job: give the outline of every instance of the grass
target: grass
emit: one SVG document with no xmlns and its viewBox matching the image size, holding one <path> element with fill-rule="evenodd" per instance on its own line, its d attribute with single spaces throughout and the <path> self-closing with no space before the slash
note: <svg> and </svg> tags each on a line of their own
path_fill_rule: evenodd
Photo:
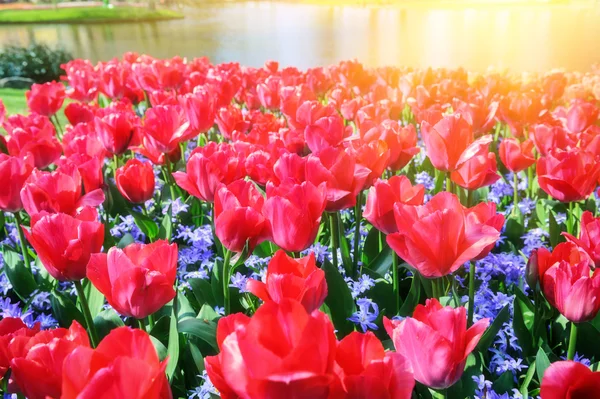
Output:
<svg viewBox="0 0 600 399">
<path fill-rule="evenodd" d="M 0 88 L 0 99 L 4 104 L 7 110 L 7 115 L 18 114 L 28 114 L 28 109 L 25 96 L 27 90 L 21 89 L 12 89 Z M 60 124 L 64 127 L 68 122 L 62 111 L 60 111 L 57 113 Z M 65 100 L 65 106 L 69 101 L 71 100 Z"/>
<path fill-rule="evenodd" d="M 39 23 L 97 23 L 126 22 L 152 21 L 156 20 L 177 19 L 183 18 L 183 14 L 173 10 L 165 9 L 150 10 L 149 8 L 120 6 L 115 8 L 93 7 L 78 7 L 43 9 L 14 9 L 0 10 L 0 24 Z"/>
</svg>

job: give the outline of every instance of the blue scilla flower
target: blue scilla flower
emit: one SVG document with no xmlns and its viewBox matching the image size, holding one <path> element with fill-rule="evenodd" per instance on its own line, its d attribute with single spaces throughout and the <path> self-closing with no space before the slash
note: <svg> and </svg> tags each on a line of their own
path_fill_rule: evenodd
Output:
<svg viewBox="0 0 600 399">
<path fill-rule="evenodd" d="M 352 315 L 348 320 L 352 321 L 353 323 L 358 324 L 362 329 L 365 333 L 368 329 L 377 330 L 378 328 L 374 321 L 378 318 L 379 314 L 379 310 L 378 305 L 371 300 L 367 298 L 361 298 L 356 301 L 359 310 Z"/>
</svg>

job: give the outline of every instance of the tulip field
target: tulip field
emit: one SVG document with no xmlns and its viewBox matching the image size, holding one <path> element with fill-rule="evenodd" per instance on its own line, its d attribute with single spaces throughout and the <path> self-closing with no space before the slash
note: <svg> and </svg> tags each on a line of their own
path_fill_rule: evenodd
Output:
<svg viewBox="0 0 600 399">
<path fill-rule="evenodd" d="M 530 74 L 437 69 L 369 68 L 354 60 L 304 71 L 270 62 L 257 69 L 233 63 L 214 65 L 205 58 L 164 60 L 128 52 L 121 58 L 95 64 L 81 58 L 65 64 L 63 81 L 35 84 L 25 94 L 28 112 L 8 116 L 0 100 L 0 305 L 0 391 L 8 398 L 51 399 L 167 399 L 171 398 L 280 399 L 600 398 L 600 223 L 597 188 L 600 177 L 600 70 Z"/>
</svg>

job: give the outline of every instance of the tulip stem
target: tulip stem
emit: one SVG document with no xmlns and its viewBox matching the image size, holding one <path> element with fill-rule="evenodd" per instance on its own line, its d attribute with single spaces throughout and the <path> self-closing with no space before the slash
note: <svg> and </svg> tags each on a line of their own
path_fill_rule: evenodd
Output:
<svg viewBox="0 0 600 399">
<path fill-rule="evenodd" d="M 98 343 L 98 337 L 90 310 L 89 305 L 82 286 L 81 281 L 78 280 L 74 281 L 76 289 L 81 305 L 84 317 L 87 325 L 91 343 L 92 347 L 96 347 Z"/>
<path fill-rule="evenodd" d="M 338 267 L 338 245 L 339 247 L 338 238 L 338 222 L 336 213 L 329 213 L 330 224 L 331 244 L 332 259 L 333 265 L 337 270 Z"/>
<path fill-rule="evenodd" d="M 144 321 L 141 319 L 137 319 L 138 325 L 140 330 L 145 331 L 143 332 L 147 332 L 146 329 L 145 324 L 144 326 Z"/>
<path fill-rule="evenodd" d="M 58 118 L 56 114 L 53 115 L 54 119 L 53 122 L 51 118 L 51 120 L 53 123 L 56 129 L 60 134 L 60 137 L 58 138 L 62 138 L 63 134 L 63 130 L 61 126 Z"/>
<path fill-rule="evenodd" d="M 450 172 L 448 172 L 446 176 L 446 187 L 445 187 L 447 192 L 451 193 L 453 192 L 452 188 L 452 184 Z"/>
<path fill-rule="evenodd" d="M 172 166 L 167 154 L 164 154 L 166 172 L 166 183 L 168 184 L 172 201 L 175 201 L 176 197 L 175 190 L 173 183 L 172 170 Z"/>
<path fill-rule="evenodd" d="M 154 317 L 153 314 L 151 314 L 147 316 L 147 320 L 149 328 L 149 329 L 151 332 L 155 325 Z"/>
<path fill-rule="evenodd" d="M 475 262 L 471 261 L 469 271 L 469 298 L 468 311 L 467 326 L 469 327 L 473 324 L 474 308 L 474 304 L 475 282 Z"/>
<path fill-rule="evenodd" d="M 230 308 L 229 285 L 229 271 L 230 273 L 229 266 L 232 253 L 233 252 L 223 247 L 224 252 L 223 271 L 223 289 L 224 301 L 225 315 L 230 315 Z"/>
<path fill-rule="evenodd" d="M 512 213 L 513 215 L 517 214 L 519 201 L 518 188 L 518 176 L 517 172 L 513 172 L 513 206 Z"/>
<path fill-rule="evenodd" d="M 393 291 L 396 309 L 396 316 L 400 309 L 399 285 L 398 266 L 398 255 L 392 250 L 392 269 L 393 287 Z"/>
<path fill-rule="evenodd" d="M 567 356 L 567 360 L 573 360 L 575 355 L 577 338 L 577 325 L 573 322 L 571 322 L 571 325 L 569 341 Z"/>
<path fill-rule="evenodd" d="M 31 268 L 29 255 L 27 250 L 26 243 L 24 235 L 22 228 L 22 220 L 19 212 L 17 210 L 14 214 L 16 226 L 20 243 L 21 251 L 22 253 L 24 266 L 28 269 Z"/>
<path fill-rule="evenodd" d="M 361 253 L 360 250 L 360 224 L 362 217 L 362 192 L 359 192 L 357 199 L 357 202 L 355 206 L 355 221 L 354 244 L 354 249 L 353 270 L 354 276 L 358 276 L 358 265 Z"/>
<path fill-rule="evenodd" d="M 573 202 L 569 202 L 568 208 L 567 225 L 567 232 L 570 234 L 574 234 L 575 219 L 573 207 Z"/>
<path fill-rule="evenodd" d="M 113 154 L 113 176 L 116 180 L 116 171 L 118 168 L 118 156 L 117 154 Z"/>
<path fill-rule="evenodd" d="M 533 199 L 535 193 L 534 190 L 533 183 L 533 179 L 534 169 L 533 171 L 534 166 L 533 165 L 529 167 L 527 172 L 528 186 L 529 191 L 530 195 L 529 194 L 530 199 Z"/>
</svg>

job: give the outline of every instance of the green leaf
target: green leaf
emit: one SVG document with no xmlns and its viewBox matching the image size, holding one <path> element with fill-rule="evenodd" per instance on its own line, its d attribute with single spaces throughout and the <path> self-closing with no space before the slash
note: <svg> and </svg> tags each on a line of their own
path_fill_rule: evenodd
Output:
<svg viewBox="0 0 600 399">
<path fill-rule="evenodd" d="M 223 290 L 222 286 L 223 270 L 223 261 L 217 259 L 213 266 L 211 280 L 211 284 L 210 282 L 212 292 L 216 302 L 219 306 L 223 306 L 224 304 Z"/>
<path fill-rule="evenodd" d="M 347 267 L 351 267 L 352 263 L 352 259 L 350 255 L 350 248 L 346 236 L 343 222 L 340 213 L 336 212 L 333 216 L 338 218 L 338 224 L 339 235 L 338 233 L 340 250 L 343 264 Z"/>
<path fill-rule="evenodd" d="M 520 390 L 519 390 L 523 397 L 523 398 L 527 399 L 529 395 L 529 385 L 531 382 L 536 371 L 536 364 L 535 362 L 530 364 L 523 382 L 521 385 Z"/>
<path fill-rule="evenodd" d="M 177 294 L 178 299 L 177 300 L 177 318 L 178 322 L 190 318 L 196 318 L 196 312 L 192 307 L 188 299 L 180 291 Z"/>
<path fill-rule="evenodd" d="M 354 330 L 354 326 L 348 319 L 356 310 L 354 301 L 349 288 L 343 277 L 337 269 L 326 259 L 322 266 L 323 272 L 324 270 L 328 289 L 328 294 L 325 301 L 331 312 L 332 320 L 335 327 L 338 331 L 341 338 Z"/>
<path fill-rule="evenodd" d="M 514 386 L 514 377 L 511 371 L 506 371 L 497 379 L 493 383 L 493 390 L 499 394 L 503 394 L 510 391 Z"/>
<path fill-rule="evenodd" d="M 561 236 L 561 231 L 560 227 L 556 221 L 554 214 L 554 212 L 550 211 L 549 214 L 549 240 L 552 247 L 554 247 L 559 243 Z"/>
<path fill-rule="evenodd" d="M 69 328 L 74 320 L 78 321 L 83 326 L 85 326 L 85 319 L 83 315 L 76 306 L 74 302 L 67 296 L 59 291 L 52 290 L 50 300 L 53 313 L 60 326 L 64 328 Z"/>
<path fill-rule="evenodd" d="M 159 357 L 160 361 L 162 361 L 166 358 L 168 354 L 168 350 L 161 341 L 154 337 L 154 336 L 150 335 L 150 338 L 156 350 Z"/>
<path fill-rule="evenodd" d="M 533 338 L 532 333 L 534 314 L 534 308 L 530 301 L 520 289 L 516 289 L 515 292 L 513 327 L 518 341 L 523 350 L 525 356 L 533 355 Z"/>
<path fill-rule="evenodd" d="M 93 318 L 100 313 L 105 302 L 105 298 L 103 294 L 98 291 L 88 279 L 84 279 L 83 286 L 92 318 Z M 81 311 L 81 304 L 78 297 L 78 307 Z"/>
<path fill-rule="evenodd" d="M 172 380 L 179 360 L 179 336 L 177 316 L 177 300 L 178 298 L 177 295 L 173 301 L 170 320 L 169 337 L 167 351 L 169 357 L 169 361 L 166 369 L 166 373 L 170 381 Z"/>
<path fill-rule="evenodd" d="M 205 304 L 209 304 L 213 308 L 217 306 L 217 302 L 214 297 L 211 285 L 206 279 L 194 278 L 188 280 L 188 282 L 196 299 L 201 306 Z"/>
<path fill-rule="evenodd" d="M 168 209 L 162 219 L 158 235 L 158 238 L 163 239 L 170 241 L 172 236 L 172 205 L 169 205 Z"/>
<path fill-rule="evenodd" d="M 369 230 L 369 231 L 365 239 L 362 252 L 362 258 L 363 264 L 368 265 L 378 256 L 380 252 L 379 245 L 379 238 L 381 233 L 374 227 Z M 385 243 L 385 240 L 381 241 Z"/>
<path fill-rule="evenodd" d="M 491 345 L 496 338 L 500 330 L 504 324 L 509 320 L 510 314 L 510 304 L 507 304 L 498 314 L 491 324 L 485 332 L 479 342 L 476 348 L 481 352 L 485 352 Z"/>
<path fill-rule="evenodd" d="M 520 246 L 522 245 L 522 241 L 521 237 L 523 236 L 525 229 L 522 215 L 520 213 L 516 215 L 512 215 L 506 220 L 505 236 L 514 244 Z"/>
<path fill-rule="evenodd" d="M 4 260 L 5 268 L 4 266 L 4 271 L 14 290 L 21 299 L 22 300 L 26 301 L 33 292 L 38 288 L 31 269 L 25 266 L 23 261 L 18 253 L 11 250 L 7 247 L 3 245 L 2 253 Z"/>
<path fill-rule="evenodd" d="M 477 386 L 477 385 L 473 379 L 474 376 L 482 375 L 484 362 L 481 354 L 477 353 L 471 353 L 467 359 L 464 372 L 460 380 L 448 389 L 448 399 L 459 399 L 472 398 Z"/>
<path fill-rule="evenodd" d="M 393 260 L 393 253 L 390 247 L 386 245 L 383 249 L 367 267 L 370 271 L 371 270 L 379 276 L 384 277 L 386 273 L 390 270 Z"/>
<path fill-rule="evenodd" d="M 145 235 L 152 241 L 156 238 L 159 232 L 159 229 L 155 222 L 149 217 L 138 212 L 131 210 L 130 213 L 133 217 L 136 224 Z"/>
<path fill-rule="evenodd" d="M 535 360 L 535 367 L 537 371 L 537 373 L 538 381 L 542 381 L 544 373 L 546 370 L 550 365 L 550 361 L 546 353 L 543 348 L 544 347 L 540 347 L 538 350 Z"/>
<path fill-rule="evenodd" d="M 412 315 L 414 309 L 419 302 L 421 294 L 421 278 L 418 272 L 414 272 L 411 287 L 407 296 L 399 310 L 399 315 L 404 317 Z"/>
<path fill-rule="evenodd" d="M 135 242 L 135 240 L 133 236 L 129 233 L 125 233 L 127 234 L 124 234 L 117 244 L 117 247 L 121 249 L 122 249 Z"/>
<path fill-rule="evenodd" d="M 117 313 L 112 309 L 107 309 L 102 311 L 94 318 L 93 322 L 100 339 L 104 338 L 111 330 L 125 325 Z"/>
<path fill-rule="evenodd" d="M 198 319 L 207 320 L 214 320 L 219 318 L 219 314 L 217 314 L 215 310 L 209 305 L 207 304 L 203 304 L 197 317 Z"/>
<path fill-rule="evenodd" d="M 179 323 L 179 331 L 183 333 L 189 334 L 194 336 L 209 344 L 215 351 L 218 351 L 218 348 L 216 340 L 216 333 L 217 323 L 213 321 L 196 319 L 188 319 Z"/>
</svg>

